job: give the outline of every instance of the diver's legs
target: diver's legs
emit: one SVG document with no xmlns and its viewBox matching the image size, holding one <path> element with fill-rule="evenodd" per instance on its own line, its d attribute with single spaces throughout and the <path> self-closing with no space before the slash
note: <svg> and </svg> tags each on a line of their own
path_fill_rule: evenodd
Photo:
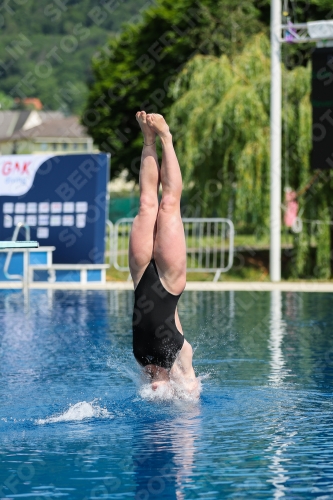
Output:
<svg viewBox="0 0 333 500">
<path fill-rule="evenodd" d="M 149 114 L 147 117 L 147 123 L 159 136 L 161 140 L 163 151 L 161 168 L 160 172 L 162 188 L 162 197 L 159 208 L 157 219 L 157 224 L 154 248 L 154 257 L 160 276 L 162 283 L 169 292 L 176 295 L 182 292 L 186 283 L 186 248 L 184 231 L 180 211 L 180 202 L 182 190 L 182 179 L 178 160 L 173 145 L 172 137 L 167 124 L 162 116 L 157 114 Z M 178 316 L 176 314 L 176 322 L 179 323 Z"/>
<path fill-rule="evenodd" d="M 156 134 L 147 124 L 146 119 L 146 112 L 137 112 L 136 116 L 143 133 L 144 141 L 148 146 L 144 145 L 142 152 L 140 172 L 140 206 L 138 214 L 135 218 L 132 227 L 129 246 L 129 261 L 130 271 L 134 282 L 134 286 L 136 287 L 145 269 L 153 256 L 154 236 L 158 211 L 159 164 L 155 146 Z"/>
</svg>

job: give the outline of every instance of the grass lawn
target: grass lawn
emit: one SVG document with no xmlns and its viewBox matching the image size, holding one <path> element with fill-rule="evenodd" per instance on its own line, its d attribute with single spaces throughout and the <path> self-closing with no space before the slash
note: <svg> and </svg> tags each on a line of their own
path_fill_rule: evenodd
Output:
<svg viewBox="0 0 333 500">
<path fill-rule="evenodd" d="M 233 271 L 232 269 L 227 273 L 221 275 L 219 281 L 269 281 L 268 275 L 259 270 L 255 268 L 249 267 L 244 267 L 239 271 Z M 119 271 L 114 268 L 110 268 L 112 269 L 108 269 L 106 273 L 107 281 L 125 281 L 128 279 L 129 273 Z M 214 273 L 187 273 L 187 281 L 213 281 Z"/>
<path fill-rule="evenodd" d="M 234 245 L 236 250 L 235 255 L 234 264 L 230 271 L 221 274 L 219 281 L 269 281 L 268 262 L 269 252 L 269 235 L 264 235 L 260 240 L 254 235 L 249 235 L 235 234 Z M 118 262 L 121 267 L 126 267 L 128 264 L 127 252 L 128 246 L 128 233 L 126 230 L 126 234 L 119 235 L 118 242 Z M 211 237 L 202 236 L 200 239 L 189 236 L 187 240 L 187 246 L 192 250 L 197 250 L 199 243 L 205 254 L 205 247 L 211 248 L 217 244 Z M 126 281 L 129 276 L 128 272 L 119 271 L 112 267 L 106 271 L 107 281 Z M 213 281 L 214 273 L 198 272 L 189 272 L 187 275 L 187 281 Z M 281 236 L 282 248 L 292 248 L 292 236 L 284 233 Z M 314 278 L 307 280 L 287 280 L 290 281 L 328 281 Z M 188 265 L 192 264 L 191 260 L 188 260 Z"/>
</svg>

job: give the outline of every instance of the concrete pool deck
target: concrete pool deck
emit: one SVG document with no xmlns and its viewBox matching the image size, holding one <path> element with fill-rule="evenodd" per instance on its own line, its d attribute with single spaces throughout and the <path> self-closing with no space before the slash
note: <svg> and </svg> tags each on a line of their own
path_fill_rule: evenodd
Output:
<svg viewBox="0 0 333 500">
<path fill-rule="evenodd" d="M 234 282 L 230 281 L 220 282 L 191 282 L 187 282 L 186 291 L 246 291 L 253 292 L 278 290 L 285 292 L 312 292 L 333 293 L 333 282 L 282 282 L 278 283 L 266 282 Z M 131 281 L 121 282 L 114 281 L 103 283 L 68 283 L 62 282 L 52 283 L 38 282 L 30 284 L 30 289 L 43 289 L 66 290 L 133 290 L 133 285 Z M 19 282 L 1 282 L 0 289 L 21 289 L 23 285 Z"/>
</svg>

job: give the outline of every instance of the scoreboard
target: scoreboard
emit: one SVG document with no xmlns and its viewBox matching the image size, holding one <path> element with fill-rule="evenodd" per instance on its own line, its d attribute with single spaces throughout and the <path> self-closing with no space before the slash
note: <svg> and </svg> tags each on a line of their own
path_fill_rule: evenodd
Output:
<svg viewBox="0 0 333 500">
<path fill-rule="evenodd" d="M 105 231 L 108 201 L 107 186 L 109 178 L 109 154 L 99 154 L 51 155 L 16 155 L 0 156 L 0 240 L 10 240 L 17 224 L 21 222 L 29 225 L 32 240 L 37 240 L 41 246 L 54 246 L 53 263 L 84 264 L 97 264 L 104 263 L 105 240 Z"/>
</svg>

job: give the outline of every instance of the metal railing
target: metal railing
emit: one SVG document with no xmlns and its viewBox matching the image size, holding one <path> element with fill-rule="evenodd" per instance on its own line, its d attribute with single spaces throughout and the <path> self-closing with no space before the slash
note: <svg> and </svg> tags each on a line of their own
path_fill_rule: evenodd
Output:
<svg viewBox="0 0 333 500">
<path fill-rule="evenodd" d="M 11 274 L 8 272 L 13 253 L 12 249 L 8 251 L 4 265 L 3 272 L 5 276 L 8 280 L 16 280 L 21 279 L 23 286 L 28 286 L 29 272 L 29 250 L 25 249 L 22 249 L 23 253 L 23 275 L 19 275 Z M 25 228 L 26 241 L 30 241 L 30 226 L 25 223 L 21 222 L 16 225 L 11 241 L 16 241 L 21 228 Z"/>
<path fill-rule="evenodd" d="M 114 225 L 111 221 L 107 219 L 106 221 L 107 231 L 105 239 L 106 249 L 105 254 L 107 258 L 110 268 L 113 264 L 114 260 Z"/>
<path fill-rule="evenodd" d="M 187 272 L 210 272 L 215 273 L 214 281 L 218 281 L 221 274 L 230 270 L 233 264 L 234 252 L 234 226 L 231 220 L 223 218 L 183 218 L 184 229 L 185 233 L 187 252 Z M 129 271 L 128 257 L 129 237 L 134 218 L 122 218 L 115 223 L 112 231 L 113 235 L 110 244 L 110 255 L 114 266 L 117 270 L 127 272 Z"/>
</svg>

